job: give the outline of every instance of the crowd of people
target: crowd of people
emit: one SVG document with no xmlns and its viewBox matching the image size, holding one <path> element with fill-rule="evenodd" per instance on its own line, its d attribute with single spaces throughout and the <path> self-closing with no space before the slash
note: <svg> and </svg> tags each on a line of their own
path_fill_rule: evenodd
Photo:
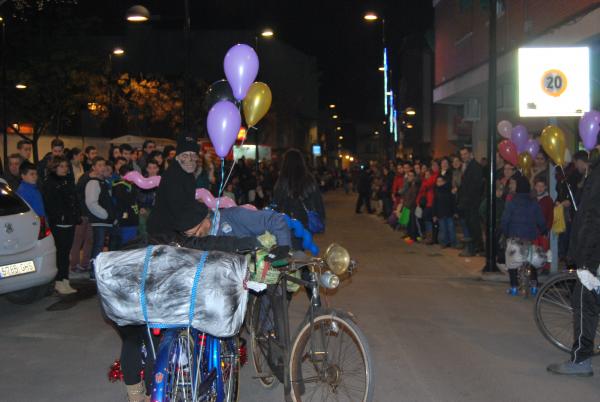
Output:
<svg viewBox="0 0 600 402">
<path fill-rule="evenodd" d="M 82 150 L 78 148 L 66 149 L 63 141 L 57 138 L 51 142 L 51 150 L 37 165 L 32 162 L 32 143 L 26 140 L 19 141 L 15 153 L 9 155 L 7 171 L 2 175 L 2 179 L 23 198 L 29 203 L 36 213 L 52 231 L 56 244 L 58 273 L 55 284 L 56 291 L 62 295 L 76 292 L 69 282 L 70 273 L 74 273 L 94 279 L 94 273 L 90 262 L 103 250 L 117 250 L 135 237 L 148 238 L 148 219 L 156 203 L 157 188 L 142 189 L 123 178 L 128 172 L 137 171 L 146 177 L 161 176 L 176 159 L 177 151 L 174 146 L 166 146 L 161 151 L 153 141 L 146 141 L 139 150 L 126 143 L 111 147 L 107 156 L 99 155 L 97 148 L 91 145 Z M 252 204 L 260 209 L 273 203 L 275 185 L 279 174 L 278 165 L 265 160 L 256 166 L 254 160 L 242 158 L 234 164 L 228 159 L 222 167 L 220 159 L 199 150 L 194 165 L 195 188 L 206 188 L 216 196 L 220 191 L 238 204 Z M 220 188 L 223 178 L 230 176 L 224 189 Z"/>
<path fill-rule="evenodd" d="M 369 213 L 376 213 L 394 229 L 402 231 L 404 240 L 408 244 L 419 242 L 429 245 L 438 244 L 443 248 L 453 247 L 461 250 L 460 257 L 485 256 L 485 227 L 487 219 L 486 188 L 489 167 L 485 159 L 477 161 L 468 147 L 463 147 L 458 154 L 426 162 L 419 160 L 389 162 L 383 165 L 375 164 L 341 172 L 341 176 L 344 187 L 352 187 L 358 194 L 355 213 L 362 213 L 363 208 Z M 574 154 L 571 162 L 564 170 L 565 174 L 556 173 L 556 198 L 550 197 L 550 164 L 547 156 L 541 150 L 536 157 L 533 169 L 529 172 L 523 172 L 496 155 L 496 231 L 494 241 L 497 245 L 498 255 L 497 264 L 504 269 L 506 244 L 512 239 L 519 239 L 541 247 L 545 250 L 549 250 L 549 234 L 552 229 L 559 235 L 559 247 L 558 254 L 562 264 L 572 264 L 567 255 L 570 231 L 575 212 L 569 188 L 577 204 L 590 164 L 588 152 L 580 151 Z M 516 271 L 507 266 L 512 281 L 509 293 L 516 294 Z M 535 276 L 531 284 L 535 288 Z M 542 272 L 547 272 L 547 265 Z"/>
</svg>

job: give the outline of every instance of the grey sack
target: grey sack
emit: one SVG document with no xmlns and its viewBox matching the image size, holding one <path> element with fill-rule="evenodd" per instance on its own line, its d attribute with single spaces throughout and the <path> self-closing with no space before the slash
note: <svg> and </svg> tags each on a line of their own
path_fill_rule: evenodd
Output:
<svg viewBox="0 0 600 402">
<path fill-rule="evenodd" d="M 247 303 L 248 292 L 244 285 L 248 271 L 246 258 L 241 255 L 212 251 L 207 253 L 207 257 L 198 282 L 192 326 L 211 335 L 219 337 L 229 337 L 238 333 L 243 322 Z M 153 247 L 145 282 L 145 298 L 148 323 L 164 326 L 174 325 L 187 326 L 189 319 L 190 303 L 195 274 L 203 253 L 202 251 L 163 245 Z M 108 317 L 119 325 L 145 324 L 140 295 L 141 291 L 141 280 L 147 248 L 127 251 L 106 252 L 99 254 L 94 263 L 98 290 L 105 313 Z"/>
</svg>

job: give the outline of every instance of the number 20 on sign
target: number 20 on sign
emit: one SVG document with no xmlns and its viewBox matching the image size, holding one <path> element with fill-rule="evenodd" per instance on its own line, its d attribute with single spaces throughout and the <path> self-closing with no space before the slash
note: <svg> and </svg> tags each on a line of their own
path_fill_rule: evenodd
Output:
<svg viewBox="0 0 600 402">
<path fill-rule="evenodd" d="M 566 90 L 568 81 L 566 75 L 561 71 L 556 69 L 552 69 L 545 72 L 542 77 L 541 83 L 542 89 L 547 95 L 555 97 L 559 97 Z"/>
</svg>

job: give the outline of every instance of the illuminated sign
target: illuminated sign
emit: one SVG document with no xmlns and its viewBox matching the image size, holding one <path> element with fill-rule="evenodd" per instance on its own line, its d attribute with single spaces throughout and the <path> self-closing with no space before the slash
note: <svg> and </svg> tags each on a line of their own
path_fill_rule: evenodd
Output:
<svg viewBox="0 0 600 402">
<path fill-rule="evenodd" d="M 319 145 L 313 145 L 312 148 L 312 152 L 314 156 L 321 156 L 321 146 Z"/>
<path fill-rule="evenodd" d="M 589 47 L 565 47 L 563 48 L 520 48 L 518 52 L 519 106 L 520 117 L 580 116 L 590 110 L 590 70 Z"/>
</svg>

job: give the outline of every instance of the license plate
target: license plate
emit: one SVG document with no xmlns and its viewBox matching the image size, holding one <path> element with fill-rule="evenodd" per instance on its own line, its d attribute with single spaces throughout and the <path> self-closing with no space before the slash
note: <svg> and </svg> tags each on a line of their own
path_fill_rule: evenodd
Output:
<svg viewBox="0 0 600 402">
<path fill-rule="evenodd" d="M 0 266 L 0 279 L 29 273 L 37 271 L 36 270 L 33 260 L 24 262 L 2 266 Z"/>
</svg>

